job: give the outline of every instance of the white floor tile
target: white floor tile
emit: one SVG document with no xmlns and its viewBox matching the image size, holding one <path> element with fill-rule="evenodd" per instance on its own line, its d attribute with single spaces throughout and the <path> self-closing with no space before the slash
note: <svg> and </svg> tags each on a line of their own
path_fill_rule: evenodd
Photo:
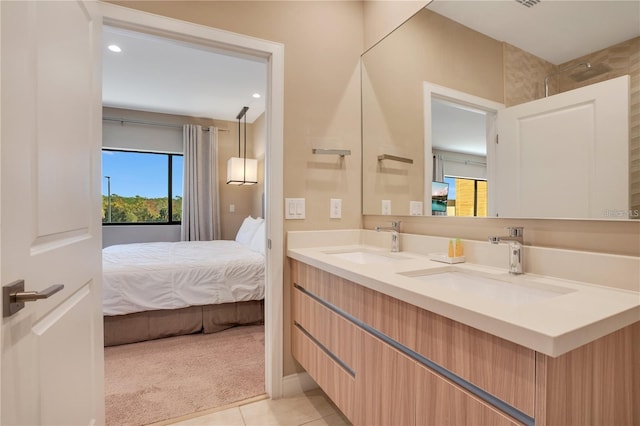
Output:
<svg viewBox="0 0 640 426">
<path fill-rule="evenodd" d="M 245 424 L 241 413 L 239 407 L 236 407 L 209 414 L 172 424 L 172 426 L 245 426 Z"/>
<path fill-rule="evenodd" d="M 348 421 L 329 400 L 321 390 L 315 390 L 297 396 L 275 400 L 266 399 L 189 419 L 170 424 L 173 426 L 265 426 L 269 425 L 280 426 L 351 426 Z"/>
<path fill-rule="evenodd" d="M 351 426 L 350 422 L 340 414 L 336 413 L 326 416 L 308 423 L 305 423 L 304 426 Z"/>
<path fill-rule="evenodd" d="M 321 418 L 331 414 L 335 413 L 335 409 L 322 393 L 317 393 L 276 400 L 265 400 L 239 407 L 247 426 L 277 425 L 282 426 L 298 426 Z"/>
</svg>

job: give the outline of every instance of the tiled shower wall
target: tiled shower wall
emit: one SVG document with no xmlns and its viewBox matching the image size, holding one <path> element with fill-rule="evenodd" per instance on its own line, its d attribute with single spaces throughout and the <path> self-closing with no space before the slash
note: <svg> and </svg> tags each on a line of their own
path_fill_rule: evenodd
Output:
<svg viewBox="0 0 640 426">
<path fill-rule="evenodd" d="M 544 80 L 546 76 L 554 72 L 557 68 L 555 65 L 521 49 L 503 42 L 503 54 L 505 105 L 509 107 L 544 97 Z M 557 79 L 550 79 L 549 84 L 549 93 L 553 94 L 558 92 L 558 86 Z"/>
<path fill-rule="evenodd" d="M 630 75 L 630 139 L 629 143 L 630 197 L 630 207 L 632 211 L 640 211 L 640 37 L 638 37 L 572 60 L 556 66 L 520 49 L 505 43 L 503 48 L 505 84 L 505 106 L 511 106 L 537 99 L 544 97 L 544 80 L 546 76 L 557 70 L 566 68 L 581 62 L 590 62 L 594 67 L 599 64 L 603 64 L 611 68 L 608 72 L 580 82 L 576 82 L 571 78 L 572 72 L 563 73 L 559 77 L 549 79 L 549 95 L 570 90 L 624 75 Z"/>
</svg>

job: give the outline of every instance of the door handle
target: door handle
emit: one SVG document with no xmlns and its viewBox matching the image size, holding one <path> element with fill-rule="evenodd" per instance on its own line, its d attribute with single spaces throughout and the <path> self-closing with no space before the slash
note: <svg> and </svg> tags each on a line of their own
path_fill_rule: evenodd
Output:
<svg viewBox="0 0 640 426">
<path fill-rule="evenodd" d="M 48 298 L 52 295 L 60 291 L 65 287 L 61 284 L 53 285 L 40 292 L 28 291 L 24 291 L 24 280 L 17 280 L 3 287 L 3 317 L 8 317 L 14 314 L 24 308 L 25 302 L 30 302 Z"/>
</svg>

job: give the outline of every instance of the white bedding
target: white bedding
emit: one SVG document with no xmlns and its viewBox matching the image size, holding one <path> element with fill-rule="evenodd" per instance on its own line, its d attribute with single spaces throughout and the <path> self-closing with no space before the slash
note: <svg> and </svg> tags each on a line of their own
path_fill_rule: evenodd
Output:
<svg viewBox="0 0 640 426">
<path fill-rule="evenodd" d="M 118 315 L 158 309 L 175 309 L 195 305 L 215 304 L 264 299 L 264 280 L 265 260 L 264 256 L 235 241 L 218 240 L 212 241 L 141 243 L 109 246 L 103 249 L 103 315 Z"/>
</svg>

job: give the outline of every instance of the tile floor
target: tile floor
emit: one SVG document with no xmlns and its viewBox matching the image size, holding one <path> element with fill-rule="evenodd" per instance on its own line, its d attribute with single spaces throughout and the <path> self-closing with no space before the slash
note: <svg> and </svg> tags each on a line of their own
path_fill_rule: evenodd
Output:
<svg viewBox="0 0 640 426">
<path fill-rule="evenodd" d="M 297 396 L 278 400 L 264 399 L 237 406 L 175 422 L 163 422 L 164 425 L 181 426 L 264 426 L 269 425 L 292 426 L 350 426 L 349 422 L 330 401 L 321 390 L 313 390 Z"/>
</svg>

